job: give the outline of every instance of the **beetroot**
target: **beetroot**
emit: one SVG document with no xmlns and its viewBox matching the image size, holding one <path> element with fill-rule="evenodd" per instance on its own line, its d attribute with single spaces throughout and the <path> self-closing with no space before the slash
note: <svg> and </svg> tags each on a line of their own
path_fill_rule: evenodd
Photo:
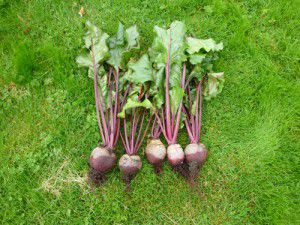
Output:
<svg viewBox="0 0 300 225">
<path fill-rule="evenodd" d="M 182 113 L 183 104 L 185 81 L 187 69 L 185 61 L 186 61 L 185 52 L 185 27 L 183 23 L 179 21 L 174 21 L 168 30 L 156 26 L 155 28 L 156 36 L 153 42 L 153 46 L 150 50 L 150 54 L 154 63 L 156 71 L 161 71 L 162 64 L 164 66 L 164 70 L 162 74 L 164 75 L 163 80 L 164 84 L 158 87 L 162 88 L 158 90 L 156 98 L 164 97 L 164 104 L 160 105 L 155 113 L 156 118 L 164 136 L 169 146 L 167 149 L 167 156 L 169 162 L 175 171 L 183 171 L 184 155 L 183 149 L 181 147 L 177 142 L 178 133 L 182 120 L 181 111 Z M 159 91 L 163 88 L 163 96 Z"/>
<path fill-rule="evenodd" d="M 184 118 L 185 127 L 187 131 L 190 140 L 190 144 L 185 149 L 186 161 L 188 165 L 189 177 L 189 181 L 193 184 L 197 176 L 199 170 L 204 164 L 208 154 L 207 148 L 201 143 L 202 111 L 203 104 L 202 103 L 202 99 L 209 100 L 216 97 L 222 91 L 224 84 L 224 72 L 214 72 L 213 62 L 218 59 L 217 51 L 218 52 L 223 49 L 223 43 L 217 43 L 212 39 L 198 39 L 194 37 L 187 37 L 186 39 L 187 47 L 186 52 L 188 60 L 187 61 L 187 65 L 189 69 L 189 74 L 187 74 L 187 81 L 185 85 L 185 91 L 186 95 L 182 110 L 185 115 Z"/>
<path fill-rule="evenodd" d="M 100 147 L 96 147 L 92 152 L 90 158 L 89 157 L 90 168 L 89 177 L 91 181 L 97 185 L 101 184 L 102 182 L 106 180 L 106 178 L 105 173 L 111 170 L 116 164 L 116 156 L 114 152 L 105 148 Z"/>
<path fill-rule="evenodd" d="M 193 143 L 186 146 L 185 151 L 186 160 L 188 163 L 192 162 L 196 162 L 199 166 L 203 165 L 207 157 L 208 153 L 207 149 L 203 143 L 197 144 Z"/>
<path fill-rule="evenodd" d="M 141 169 L 142 165 L 142 163 L 140 157 L 137 155 L 131 155 L 125 154 L 120 158 L 119 163 L 119 168 L 120 170 L 123 174 L 123 179 L 126 185 L 126 191 L 130 191 L 130 187 L 131 181 L 139 170 Z"/>
<path fill-rule="evenodd" d="M 126 154 L 122 156 L 119 162 L 119 167 L 123 174 L 123 179 L 126 184 L 126 191 L 130 191 L 130 184 L 136 173 L 140 170 L 142 165 L 140 157 L 137 154 L 139 149 L 142 144 L 145 137 L 151 121 L 152 117 L 149 118 L 147 122 L 146 127 L 143 126 L 145 121 L 146 109 L 152 106 L 148 98 L 148 94 L 144 91 L 144 86 L 136 86 L 130 83 L 128 86 L 129 87 L 128 92 L 129 93 L 127 97 L 122 105 L 122 111 L 117 115 L 122 118 L 123 126 L 123 132 L 120 133 L 121 140 L 126 153 Z M 135 91 L 139 88 L 139 92 Z"/>
<path fill-rule="evenodd" d="M 90 164 L 90 165 L 95 171 L 103 173 L 107 172 L 113 168 L 115 166 L 116 162 L 116 157 L 115 153 L 104 148 L 98 147 L 96 147 L 92 152 L 89 160 Z"/>
<path fill-rule="evenodd" d="M 142 163 L 140 157 L 137 155 L 131 155 L 125 154 L 120 158 L 119 163 L 119 167 L 122 172 L 126 175 L 134 175 L 141 169 L 142 165 Z"/>
<path fill-rule="evenodd" d="M 188 104 L 190 108 L 183 107 L 183 111 L 186 115 L 185 124 L 188 134 L 190 140 L 190 144 L 186 146 L 185 151 L 186 161 L 188 165 L 188 172 L 189 170 L 188 178 L 192 185 L 197 177 L 197 175 L 199 170 L 203 165 L 207 157 L 208 153 L 207 149 L 204 144 L 200 143 L 200 139 L 202 123 L 202 89 L 203 79 L 197 84 L 195 98 L 194 100 L 191 93 L 190 87 L 187 87 L 188 100 Z M 192 107 L 193 103 L 195 106 L 193 111 Z"/>
<path fill-rule="evenodd" d="M 177 166 L 183 163 L 184 161 L 184 153 L 182 147 L 178 144 L 170 144 L 167 149 L 168 159 L 169 163 L 174 167 L 175 166 Z"/>
<path fill-rule="evenodd" d="M 166 156 L 167 152 L 165 147 L 163 143 L 158 139 L 153 139 L 152 138 L 146 147 L 146 151 L 145 153 L 148 160 L 155 168 L 156 173 L 159 174 L 161 171 L 161 167 L 164 160 Z"/>
<path fill-rule="evenodd" d="M 190 171 L 189 177 L 192 181 L 196 179 L 198 172 L 199 168 L 201 168 L 204 163 L 205 162 L 208 155 L 208 153 L 207 149 L 204 144 L 200 143 L 201 144 L 192 143 L 188 145 L 187 145 L 185 149 L 186 162 L 188 163 L 189 169 L 189 173 Z"/>
</svg>

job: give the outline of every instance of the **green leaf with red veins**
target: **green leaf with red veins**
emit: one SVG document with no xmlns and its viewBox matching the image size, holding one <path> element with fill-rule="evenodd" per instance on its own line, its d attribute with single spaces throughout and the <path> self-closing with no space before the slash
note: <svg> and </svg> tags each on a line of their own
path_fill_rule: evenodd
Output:
<svg viewBox="0 0 300 225">
<path fill-rule="evenodd" d="M 88 30 L 86 33 L 84 37 L 85 42 L 85 46 L 84 47 L 89 50 L 89 53 L 78 56 L 76 60 L 79 66 L 88 67 L 93 67 L 93 55 L 94 53 L 95 61 L 98 68 L 98 64 L 100 64 L 108 58 L 108 51 L 109 51 L 108 47 L 106 43 L 109 36 L 108 34 L 103 32 L 98 28 L 92 24 L 88 21 L 87 20 L 86 25 L 86 26 Z M 90 50 L 93 49 L 93 52 Z"/>
<path fill-rule="evenodd" d="M 151 103 L 148 99 L 145 99 L 145 100 L 141 102 L 133 100 L 130 98 L 129 98 L 126 103 L 122 109 L 122 110 L 118 115 L 118 117 L 123 118 L 125 118 L 126 110 L 135 108 L 139 107 L 143 107 L 147 109 L 153 109 L 153 107 Z"/>
<path fill-rule="evenodd" d="M 206 54 L 202 53 L 197 53 L 199 54 L 194 54 L 190 56 L 190 60 L 191 64 L 195 65 L 200 63 L 203 62 L 204 58 L 205 60 Z"/>
<path fill-rule="evenodd" d="M 210 100 L 212 98 L 216 97 L 222 91 L 224 84 L 225 79 L 224 78 L 224 72 L 219 72 L 221 73 L 208 73 L 207 84 L 206 82 L 203 94 L 204 95 L 206 100 Z"/>
<path fill-rule="evenodd" d="M 147 54 L 145 54 L 136 62 L 129 62 L 128 66 L 132 71 L 132 72 L 127 74 L 126 78 L 133 83 L 140 83 L 142 84 L 148 81 L 154 81 L 152 65 L 151 64 L 149 58 Z"/>
<path fill-rule="evenodd" d="M 196 81 L 201 81 L 205 73 L 205 71 L 202 66 L 201 64 L 197 64 L 194 68 L 189 75 L 189 79 L 191 80 L 195 78 L 198 80 Z"/>
<path fill-rule="evenodd" d="M 153 104 L 157 109 L 161 108 L 161 107 L 164 102 L 164 97 L 165 99 L 164 92 L 164 72 L 165 74 L 164 68 L 161 68 L 161 69 L 155 72 L 154 73 L 154 82 L 151 82 L 150 91 L 149 89 L 150 96 L 153 96 Z"/>
<path fill-rule="evenodd" d="M 170 85 L 171 89 L 173 87 L 180 87 L 181 79 L 182 70 L 182 66 L 179 64 L 174 64 L 171 66 L 170 75 Z"/>
<path fill-rule="evenodd" d="M 79 66 L 88 67 L 88 76 L 94 80 L 94 74 L 93 55 L 95 59 L 98 76 L 98 82 L 100 98 L 102 99 L 103 105 L 104 110 L 110 107 L 109 100 L 109 87 L 107 83 L 107 73 L 109 72 L 104 69 L 103 64 L 106 60 L 110 60 L 114 59 L 113 65 L 116 65 L 116 69 L 121 64 L 122 54 L 120 46 L 124 49 L 125 45 L 124 29 L 122 24 L 119 25 L 118 31 L 116 36 L 110 39 L 109 48 L 107 43 L 108 41 L 109 35 L 103 32 L 87 20 L 86 25 L 87 31 L 84 37 L 85 44 L 84 46 L 89 52 L 77 57 L 76 60 Z M 115 92 L 112 92 L 112 102 L 114 105 L 115 97 Z M 120 91 L 123 84 L 120 80 L 119 85 Z"/>
<path fill-rule="evenodd" d="M 165 98 L 163 89 L 160 89 L 155 95 L 153 99 L 153 103 L 155 107 L 155 108 L 160 109 L 164 102 L 164 98 Z"/>
<path fill-rule="evenodd" d="M 116 49 L 111 49 L 109 53 L 110 53 L 110 57 L 108 61 L 107 62 L 117 70 L 121 67 L 121 65 L 123 57 L 123 52 L 122 48 L 114 48 Z"/>
<path fill-rule="evenodd" d="M 102 77 L 107 75 L 107 72 L 105 70 L 103 66 L 101 66 L 97 68 L 98 76 L 98 83 L 101 82 Z M 94 71 L 93 67 L 90 67 L 88 71 L 88 76 L 90 79 L 94 79 Z"/>
<path fill-rule="evenodd" d="M 89 21 L 87 21 L 85 25 L 86 25 L 87 31 L 84 36 L 85 46 L 85 48 L 89 49 L 92 45 L 92 39 L 98 39 L 102 32 L 99 28 L 94 25 Z"/>
<path fill-rule="evenodd" d="M 185 27 L 183 23 L 179 21 L 174 21 L 168 30 L 155 26 L 154 29 L 156 36 L 153 42 L 152 46 L 150 50 L 150 56 L 157 65 L 159 67 L 165 66 L 166 62 L 168 58 L 168 52 L 170 45 L 170 38 L 171 40 L 171 49 L 170 54 L 171 64 L 180 64 L 187 59 L 184 53 L 186 46 L 184 42 L 185 40 Z M 170 31 L 171 33 L 171 39 L 170 36 Z"/>
<path fill-rule="evenodd" d="M 139 34 L 137 28 L 137 26 L 135 25 L 133 26 L 128 28 L 125 33 L 125 37 L 127 41 L 127 45 L 126 49 L 129 50 L 136 48 L 137 48 L 141 47 L 139 45 Z"/>
<path fill-rule="evenodd" d="M 164 87 L 163 85 L 165 77 L 165 73 L 166 63 L 168 59 L 168 52 L 170 47 L 170 95 L 172 95 L 175 101 L 173 105 L 173 111 L 177 111 L 179 104 L 176 100 L 182 99 L 180 88 L 180 83 L 182 71 L 182 66 L 184 61 L 186 61 L 186 57 L 185 52 L 186 48 L 185 39 L 185 27 L 183 23 L 179 21 L 176 21 L 171 24 L 169 29 L 165 29 L 157 26 L 153 27 L 156 35 L 153 42 L 151 49 L 149 51 L 150 58 L 154 65 L 154 76 L 156 76 L 155 82 L 156 82 L 155 88 L 151 88 L 156 90 L 155 91 L 154 101 L 156 101 L 155 106 L 159 109 L 164 101 Z M 171 39 L 171 45 L 169 44 Z"/>
<path fill-rule="evenodd" d="M 117 34 L 109 39 L 109 47 L 112 48 L 117 48 L 118 46 L 120 47 L 124 46 L 124 27 L 122 23 L 119 23 Z"/>
<path fill-rule="evenodd" d="M 171 41 L 172 39 L 171 46 L 171 55 L 170 53 L 171 59 L 171 64 L 176 63 L 178 63 L 180 66 L 186 59 L 186 57 L 184 53 L 186 48 L 185 41 L 185 24 L 179 21 L 176 21 L 172 23 L 170 27 L 171 35 Z"/>
<path fill-rule="evenodd" d="M 155 75 L 155 85 L 157 92 L 157 94 L 155 96 L 155 104 L 157 108 L 160 108 L 162 104 L 163 104 L 165 99 L 164 90 L 164 70 L 162 67 Z"/>
<path fill-rule="evenodd" d="M 130 51 L 133 49 L 138 49 L 139 47 L 139 34 L 136 26 L 129 27 L 124 33 L 124 28 L 122 24 L 120 22 L 118 30 L 117 35 L 110 38 L 109 40 L 110 52 L 109 50 L 110 56 L 108 62 L 111 66 L 113 66 L 117 71 L 119 68 L 124 69 L 126 68 L 127 61 L 129 60 L 130 56 Z"/>
<path fill-rule="evenodd" d="M 95 41 L 94 39 L 92 40 L 94 43 L 94 54 L 96 63 L 100 63 L 107 59 L 108 55 L 108 50 L 109 50 L 107 45 L 106 42 L 109 36 L 108 34 L 104 33 L 97 39 Z"/>
<path fill-rule="evenodd" d="M 119 46 L 123 46 L 124 44 L 124 27 L 122 23 L 119 23 L 118 29 L 116 37 L 116 45 Z"/>
<path fill-rule="evenodd" d="M 92 67 L 93 65 L 92 60 L 92 56 L 89 54 L 83 54 L 85 55 L 81 55 L 76 58 L 76 60 L 77 64 L 81 67 Z"/>
<path fill-rule="evenodd" d="M 189 37 L 187 39 L 188 49 L 187 47 L 187 52 L 190 54 L 198 53 L 201 49 L 205 50 L 206 52 L 215 51 L 219 51 L 223 49 L 223 44 L 222 42 L 218 44 L 212 39 L 211 38 L 207 39 L 200 39 Z"/>
<path fill-rule="evenodd" d="M 179 107 L 181 100 L 183 99 L 184 93 L 183 89 L 177 86 L 177 87 L 172 88 L 170 91 L 170 101 L 172 114 L 174 114 L 175 115 Z"/>
</svg>

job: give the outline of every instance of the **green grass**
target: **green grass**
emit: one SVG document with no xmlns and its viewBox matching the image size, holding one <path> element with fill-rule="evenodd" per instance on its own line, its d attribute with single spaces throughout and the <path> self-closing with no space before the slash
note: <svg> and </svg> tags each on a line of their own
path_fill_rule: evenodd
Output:
<svg viewBox="0 0 300 225">
<path fill-rule="evenodd" d="M 21 0 L 0 0 L 0 171 L 0 223 L 5 224 L 211 224 L 299 224 L 299 131 L 296 123 L 299 109 L 299 88 L 300 56 L 299 39 L 300 21 L 297 1 L 250 0 L 246 1 L 163 0 L 97 1 Z M 184 21 L 190 33 L 203 38 L 211 37 L 224 43 L 225 48 L 216 67 L 226 73 L 226 84 L 223 92 L 217 99 L 205 104 L 202 141 L 209 147 L 209 158 L 201 172 L 198 188 L 204 195 L 191 190 L 182 178 L 173 172 L 166 162 L 162 177 L 157 177 L 143 157 L 143 168 L 133 181 L 131 193 L 124 193 L 124 185 L 117 167 L 109 176 L 108 182 L 100 188 L 92 189 L 85 182 L 88 156 L 99 140 L 94 109 L 92 84 L 84 69 L 78 69 L 74 59 L 81 50 L 85 19 L 90 19 L 108 33 L 115 32 L 119 19 L 127 26 L 137 24 L 140 28 L 142 51 L 146 50 L 151 44 L 154 25 L 167 25 L 175 19 Z M 184 146 L 188 141 L 186 133 L 182 131 L 178 142 Z M 82 5 L 87 13 L 81 19 L 78 13 Z M 123 150 L 120 144 L 116 150 L 120 156 Z"/>
</svg>

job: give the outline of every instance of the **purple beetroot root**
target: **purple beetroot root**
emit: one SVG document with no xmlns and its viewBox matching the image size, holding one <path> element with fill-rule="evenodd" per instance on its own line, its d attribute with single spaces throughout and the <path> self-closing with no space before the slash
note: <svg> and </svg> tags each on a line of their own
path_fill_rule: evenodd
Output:
<svg viewBox="0 0 300 225">
<path fill-rule="evenodd" d="M 188 165 L 189 173 L 189 178 L 193 181 L 196 179 L 200 168 L 202 167 L 205 162 L 208 155 L 208 153 L 207 149 L 204 144 L 200 143 L 198 144 L 194 143 L 190 143 L 192 144 L 187 145 L 185 149 L 185 153 L 186 161 Z"/>
<path fill-rule="evenodd" d="M 158 139 L 153 139 L 147 144 L 146 148 L 146 152 L 145 153 L 148 160 L 154 167 L 157 174 L 160 174 L 161 170 L 162 164 L 166 156 L 167 152 L 165 147 L 163 143 Z"/>
<path fill-rule="evenodd" d="M 139 170 L 141 169 L 142 165 L 142 163 L 140 157 L 137 155 L 131 155 L 125 154 L 120 158 L 119 163 L 119 169 L 122 171 L 123 175 L 123 179 L 126 185 L 126 191 L 130 191 L 130 187 L 131 181 Z"/>
<path fill-rule="evenodd" d="M 94 184 L 99 185 L 105 181 L 106 179 L 105 173 L 106 173 L 112 169 L 116 164 L 116 155 L 112 151 L 105 148 L 100 147 L 96 147 L 92 152 L 90 157 L 89 159 L 90 167 L 89 178 Z"/>
</svg>

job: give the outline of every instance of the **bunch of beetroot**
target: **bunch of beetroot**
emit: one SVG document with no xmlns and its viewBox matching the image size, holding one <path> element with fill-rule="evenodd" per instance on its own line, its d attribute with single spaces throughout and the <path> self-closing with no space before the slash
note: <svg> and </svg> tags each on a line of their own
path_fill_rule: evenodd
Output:
<svg viewBox="0 0 300 225">
<path fill-rule="evenodd" d="M 119 161 L 119 167 L 123 174 L 123 178 L 129 190 L 131 180 L 142 167 L 142 162 L 138 152 L 149 130 L 150 136 L 145 153 L 148 160 L 155 168 L 156 173 L 160 174 L 162 165 L 166 156 L 173 169 L 183 175 L 192 183 L 197 177 L 199 169 L 203 166 L 208 154 L 206 146 L 200 140 L 201 134 L 203 99 L 209 100 L 217 96 L 222 90 L 224 82 L 223 73 L 214 73 L 213 68 L 213 62 L 218 59 L 218 52 L 224 48 L 222 43 L 217 44 L 213 39 L 199 39 L 187 36 L 184 24 L 179 21 L 174 21 L 167 30 L 158 26 L 154 27 L 155 37 L 152 45 L 148 52 L 137 59 L 134 54 L 139 47 L 139 34 L 135 25 L 125 30 L 121 23 L 116 35 L 111 37 L 87 21 L 88 30 L 84 38 L 87 53 L 77 58 L 78 65 L 90 68 L 88 74 L 94 81 L 94 87 L 96 112 L 101 140 L 99 146 L 94 149 L 90 157 L 90 179 L 97 184 L 105 180 L 105 173 L 112 169 L 116 163 L 115 147 L 120 136 L 125 152 Z M 178 131 L 185 126 L 190 142 L 184 150 L 177 141 Z M 167 149 L 159 137 L 163 136 L 167 144 Z"/>
</svg>

